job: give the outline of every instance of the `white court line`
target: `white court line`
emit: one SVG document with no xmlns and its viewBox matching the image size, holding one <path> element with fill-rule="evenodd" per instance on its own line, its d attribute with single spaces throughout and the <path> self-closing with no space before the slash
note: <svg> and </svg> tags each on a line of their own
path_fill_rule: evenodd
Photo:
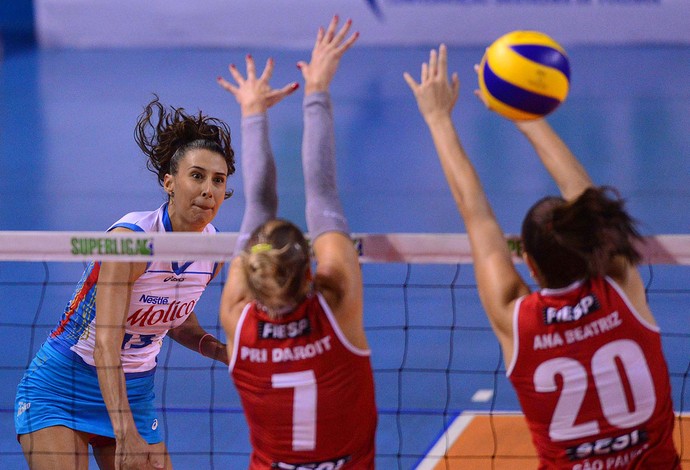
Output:
<svg viewBox="0 0 690 470">
<path fill-rule="evenodd" d="M 482 412 L 466 411 L 457 416 L 440 437 L 429 451 L 425 457 L 414 470 L 433 470 L 436 466 L 446 454 L 448 450 L 469 425 L 475 416 L 506 415 L 523 415 L 518 411 L 513 412 L 509 411 L 488 413 L 490 412 Z M 690 416 L 690 412 L 681 412 L 683 413 L 674 412 L 675 416 L 685 418 Z"/>
<path fill-rule="evenodd" d="M 425 457 L 414 470 L 432 470 L 447 453 L 448 449 L 453 445 L 458 438 L 476 416 L 504 415 L 521 415 L 522 413 L 518 411 L 496 411 L 492 412 L 472 411 L 465 411 L 456 418 L 439 438 Z"/>
<path fill-rule="evenodd" d="M 464 431 L 474 418 L 475 413 L 464 412 L 456 417 L 447 429 L 440 437 L 421 463 L 416 468 L 416 470 L 432 470 L 437 464 L 446 454 L 448 449 Z"/>
<path fill-rule="evenodd" d="M 487 402 L 491 400 L 493 396 L 494 392 L 492 389 L 478 389 L 471 398 L 471 402 Z"/>
<path fill-rule="evenodd" d="M 414 470 L 433 470 L 438 463 L 446 454 L 448 450 L 469 425 L 475 416 L 507 416 L 522 415 L 521 411 L 496 411 L 492 412 L 474 411 L 465 411 L 456 418 L 439 438 L 425 457 Z"/>
</svg>

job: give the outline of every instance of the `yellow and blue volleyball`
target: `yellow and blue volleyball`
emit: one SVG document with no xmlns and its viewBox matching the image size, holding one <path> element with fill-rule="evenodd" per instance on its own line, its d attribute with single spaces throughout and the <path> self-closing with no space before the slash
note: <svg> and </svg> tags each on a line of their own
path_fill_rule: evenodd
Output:
<svg viewBox="0 0 690 470">
<path fill-rule="evenodd" d="M 546 34 L 535 31 L 513 31 L 497 39 L 487 49 L 481 61 L 478 73 L 479 87 L 490 108 L 503 116 L 513 120 L 530 120 L 545 116 L 554 111 L 565 99 L 569 91 L 570 77 L 570 65 L 565 51 L 559 44 Z"/>
</svg>

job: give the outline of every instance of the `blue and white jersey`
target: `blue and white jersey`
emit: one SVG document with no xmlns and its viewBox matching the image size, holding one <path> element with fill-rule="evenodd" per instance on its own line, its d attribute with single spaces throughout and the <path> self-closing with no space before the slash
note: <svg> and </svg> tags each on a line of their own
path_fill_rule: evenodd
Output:
<svg viewBox="0 0 690 470">
<path fill-rule="evenodd" d="M 148 264 L 145 272 L 133 283 L 127 315 L 121 353 L 122 367 L 128 377 L 151 374 L 155 371 L 156 359 L 168 330 L 181 325 L 194 310 L 196 304 L 219 266 L 212 261 L 184 262 L 156 261 Z M 51 333 L 48 340 L 53 347 L 69 357 L 80 358 L 87 364 L 95 366 L 93 356 L 95 337 L 96 294 L 100 263 L 92 262 L 86 269 L 58 325 Z M 167 202 L 157 210 L 150 212 L 134 212 L 126 215 L 110 227 L 108 232 L 120 226 L 137 232 L 172 232 L 172 226 L 169 218 Z M 218 231 L 209 223 L 202 232 L 212 234 Z"/>
</svg>

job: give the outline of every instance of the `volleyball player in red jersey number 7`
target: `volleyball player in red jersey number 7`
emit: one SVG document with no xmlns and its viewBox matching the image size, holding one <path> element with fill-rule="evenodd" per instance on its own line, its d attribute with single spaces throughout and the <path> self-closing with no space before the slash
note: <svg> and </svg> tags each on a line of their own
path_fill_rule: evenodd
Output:
<svg viewBox="0 0 690 470">
<path fill-rule="evenodd" d="M 446 46 L 441 45 L 423 65 L 419 84 L 407 72 L 404 77 L 416 97 L 418 107 L 429 128 L 443 168 L 469 236 L 480 298 L 503 352 L 509 378 L 520 400 L 539 458 L 539 469 L 680 469 L 679 459 L 672 440 L 674 421 L 668 372 L 662 350 L 659 331 L 647 303 L 643 284 L 635 264 L 641 259 L 635 244 L 641 237 L 613 189 L 593 186 L 588 174 L 544 119 L 514 123 L 528 139 L 559 188 L 563 197 L 546 197 L 534 204 L 525 217 L 522 228 L 523 257 L 540 289 L 532 293 L 515 268 L 506 241 L 483 190 L 477 174 L 463 148 L 450 116 L 460 91 L 457 73 L 448 79 Z"/>
<path fill-rule="evenodd" d="M 236 257 L 232 262 L 221 305 L 221 319 L 227 336 L 231 375 L 239 393 L 248 423 L 252 448 L 250 469 L 286 469 L 309 468 L 374 469 L 376 412 L 370 354 L 363 326 L 363 287 L 358 255 L 353 245 L 336 188 L 334 130 L 329 86 L 342 56 L 358 38 L 358 32 L 347 37 L 351 24 L 349 20 L 337 31 L 338 18 L 334 17 L 327 29 L 320 28 L 309 63 L 299 62 L 305 82 L 302 158 L 306 198 L 306 219 L 316 263 L 315 271 L 312 277 L 310 247 L 301 230 L 292 223 L 276 218 L 277 205 L 275 165 L 268 140 L 266 109 L 274 103 L 268 83 L 272 62 L 257 79 L 252 58 L 248 57 L 246 79 L 232 65 L 230 69 L 237 86 L 220 78 L 220 84 L 234 95 L 242 109 L 242 160 L 246 205 Z"/>
</svg>

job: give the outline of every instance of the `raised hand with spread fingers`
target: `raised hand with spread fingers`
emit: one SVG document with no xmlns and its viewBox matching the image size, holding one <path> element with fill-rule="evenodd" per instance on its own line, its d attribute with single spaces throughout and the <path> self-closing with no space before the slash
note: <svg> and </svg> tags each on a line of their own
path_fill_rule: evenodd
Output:
<svg viewBox="0 0 690 470">
<path fill-rule="evenodd" d="M 242 116 L 262 113 L 298 89 L 299 85 L 296 81 L 286 85 L 279 89 L 273 89 L 269 82 L 273 74 L 274 62 L 272 58 L 267 59 L 264 69 L 261 75 L 257 78 L 255 61 L 251 55 L 246 55 L 246 76 L 243 76 L 234 64 L 229 65 L 228 70 L 237 84 L 233 84 L 221 76 L 217 80 L 220 86 L 232 94 L 240 105 Z"/>
<path fill-rule="evenodd" d="M 338 16 L 334 16 L 326 29 L 320 27 L 318 31 L 310 62 L 299 61 L 297 65 L 300 69 L 305 80 L 305 91 L 307 95 L 318 92 L 327 91 L 338 67 L 341 57 L 355 42 L 359 36 L 358 31 L 347 37 L 352 24 L 352 20 L 347 20 L 340 30 L 336 32 L 339 21 Z"/>
</svg>

